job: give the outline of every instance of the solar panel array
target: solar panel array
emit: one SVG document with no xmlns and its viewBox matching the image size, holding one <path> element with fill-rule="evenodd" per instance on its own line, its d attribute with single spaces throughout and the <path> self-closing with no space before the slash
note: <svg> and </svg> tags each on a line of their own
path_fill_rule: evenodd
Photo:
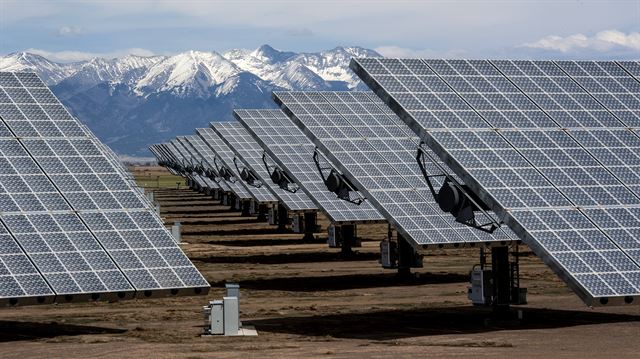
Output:
<svg viewBox="0 0 640 359">
<path fill-rule="evenodd" d="M 192 166 L 191 168 L 193 169 L 197 166 L 203 166 L 202 158 L 199 156 L 198 152 L 194 150 L 187 140 L 185 136 L 178 136 L 175 140 L 175 145 L 179 146 L 178 149 L 179 152 L 188 159 Z M 209 178 L 202 173 L 195 172 L 194 170 L 191 174 L 191 179 L 198 183 L 202 188 L 217 189 L 221 188 L 219 184 L 215 181 Z"/>
<path fill-rule="evenodd" d="M 215 164 L 213 161 L 214 154 L 199 136 L 195 135 L 184 136 L 184 145 L 198 160 L 201 163 L 205 170 L 210 170 L 215 171 Z M 219 176 L 215 176 L 214 178 L 207 178 L 211 184 L 208 188 L 217 189 L 226 192 L 240 193 L 240 195 L 235 194 L 242 199 L 250 199 L 251 197 L 246 190 L 241 184 L 229 183 Z"/>
<path fill-rule="evenodd" d="M 207 187 L 207 184 L 204 179 L 200 176 L 193 170 L 194 163 L 192 156 L 188 154 L 177 139 L 172 139 L 168 144 L 169 150 L 176 154 L 177 157 L 183 165 L 184 176 L 188 179 L 194 182 L 201 187 Z"/>
<path fill-rule="evenodd" d="M 211 128 L 200 128 L 195 131 L 201 138 L 218 157 L 221 161 L 231 172 L 235 178 L 236 183 L 240 183 L 243 187 L 244 185 L 236 168 L 233 161 L 234 155 L 233 151 L 229 148 L 215 131 Z M 266 187 L 259 188 L 251 186 L 244 186 L 248 191 L 255 200 L 260 203 L 274 203 L 278 202 L 276 196 Z"/>
<path fill-rule="evenodd" d="M 187 140 L 195 150 L 201 157 L 206 165 L 207 168 L 217 174 L 219 164 L 223 163 L 222 161 L 200 135 L 196 135 L 187 137 Z M 224 192 L 233 193 L 239 200 L 251 200 L 253 197 L 244 184 L 240 181 L 235 180 L 231 181 L 218 176 L 215 179 L 221 187 Z M 196 129 L 196 134 L 200 130 L 205 130 L 203 129 Z"/>
<path fill-rule="evenodd" d="M 173 152 L 169 150 L 168 143 L 163 143 L 155 145 L 155 149 L 160 153 L 162 158 L 167 162 L 171 164 L 176 167 L 181 168 L 184 164 L 180 161 L 178 159 L 173 153 Z M 176 175 L 178 174 L 177 169 L 169 168 L 172 174 Z"/>
<path fill-rule="evenodd" d="M 264 152 L 260 146 L 240 124 L 236 122 L 221 122 L 213 124 L 212 127 L 229 147 L 234 151 L 236 158 L 241 162 L 237 165 L 241 168 L 243 164 L 253 171 L 258 177 L 261 182 L 261 186 L 268 188 L 271 192 L 275 194 L 283 205 L 290 211 L 298 212 L 305 211 L 316 211 L 317 207 L 303 191 L 292 192 L 283 189 L 273 183 L 270 178 L 270 174 L 265 167 L 262 157 Z M 273 162 L 269 157 L 268 162 Z"/>
<path fill-rule="evenodd" d="M 0 247 L 0 299 L 15 305 L 17 298 L 35 297 L 37 302 L 66 301 L 82 299 L 113 299 L 140 296 L 205 293 L 210 286 L 175 243 L 172 237 L 149 207 L 97 143 L 66 110 L 35 74 L 1 72 L 0 77 L 0 213 L 0 234 L 3 238 Z"/>
<path fill-rule="evenodd" d="M 490 234 L 456 222 L 454 218 L 438 208 L 416 161 L 415 157 L 418 140 L 408 127 L 395 115 L 372 93 L 358 92 L 274 92 L 274 98 L 289 116 L 302 127 L 318 147 L 339 166 L 341 170 L 379 211 L 407 238 L 419 245 L 447 245 L 484 242 L 497 242 L 503 244 L 510 241 L 510 234 L 500 230 Z"/>
<path fill-rule="evenodd" d="M 606 303 L 611 300 L 631 302 L 640 294 L 640 150 L 640 139 L 635 129 L 639 122 L 640 84 L 631 74 L 638 69 L 637 63 L 596 62 L 506 61 L 359 59 L 351 63 L 354 70 L 444 161 L 494 209 L 515 232 L 589 304 Z"/>
<path fill-rule="evenodd" d="M 281 110 L 264 109 L 266 110 L 235 110 L 234 115 L 245 127 L 253 137 L 271 157 L 301 188 L 324 211 L 331 221 L 335 223 L 352 222 L 370 222 L 385 221 L 384 217 L 367 201 L 359 205 L 339 199 L 332 193 L 328 191 L 322 179 L 312 158 L 315 146 L 291 121 Z"/>
</svg>

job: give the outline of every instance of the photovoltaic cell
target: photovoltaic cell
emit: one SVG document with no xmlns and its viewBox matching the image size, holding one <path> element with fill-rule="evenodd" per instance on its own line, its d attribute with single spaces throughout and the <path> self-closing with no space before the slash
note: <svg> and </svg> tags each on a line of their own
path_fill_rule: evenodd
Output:
<svg viewBox="0 0 640 359">
<path fill-rule="evenodd" d="M 632 298 L 640 294 L 640 284 L 637 229 L 640 225 L 638 179 L 638 137 L 632 126 L 636 123 L 633 101 L 638 88 L 638 82 L 615 62 L 493 61 L 394 59 L 359 59 L 352 62 L 352 67 L 366 83 L 382 97 L 396 113 L 500 215 L 507 224 L 589 304 L 605 303 L 610 299 Z"/>
<path fill-rule="evenodd" d="M 263 109 L 259 110 L 235 110 L 234 115 L 245 127 L 253 137 L 279 166 L 289 175 L 326 214 L 333 223 L 346 222 L 376 222 L 385 220 L 383 216 L 367 201 L 359 205 L 339 199 L 332 193 L 328 191 L 312 158 L 315 146 L 281 110 Z"/>
</svg>

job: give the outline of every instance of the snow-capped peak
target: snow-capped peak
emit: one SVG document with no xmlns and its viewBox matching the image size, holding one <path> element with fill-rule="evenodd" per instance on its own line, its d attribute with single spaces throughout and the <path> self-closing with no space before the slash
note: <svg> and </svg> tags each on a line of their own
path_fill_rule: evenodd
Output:
<svg viewBox="0 0 640 359">
<path fill-rule="evenodd" d="M 113 59 L 96 58 L 85 61 L 60 64 L 30 53 L 14 53 L 0 58 L 0 71 L 35 71 L 76 117 L 81 119 L 105 142 L 121 153 L 147 155 L 146 149 L 149 143 L 160 142 L 179 134 L 189 133 L 193 128 L 205 125 L 213 118 L 230 119 L 233 108 L 271 108 L 276 106 L 270 97 L 273 90 L 344 90 L 356 88 L 360 83 L 356 75 L 348 69 L 351 57 L 380 56 L 375 52 L 357 47 L 340 47 L 316 53 L 296 53 L 277 50 L 267 44 L 253 50 L 235 49 L 221 55 L 215 52 L 189 51 L 169 56 L 142 57 L 131 55 Z"/>
<path fill-rule="evenodd" d="M 131 55 L 113 59 L 95 58 L 90 60 L 64 64 L 53 62 L 41 56 L 25 52 L 14 53 L 0 58 L 0 70 L 11 71 L 36 71 L 48 85 L 73 83 L 87 89 L 102 83 L 108 83 L 112 88 L 121 84 L 129 86 L 136 95 L 144 97 L 152 93 L 169 92 L 181 97 L 191 95 L 203 98 L 215 96 L 214 88 L 224 83 L 240 73 L 248 72 L 267 82 L 282 88 L 299 90 L 334 89 L 335 81 L 342 84 L 337 88 L 355 88 L 359 83 L 359 78 L 347 67 L 351 57 L 374 57 L 380 55 L 373 51 L 358 47 L 340 47 L 315 53 L 298 53 L 277 50 L 266 44 L 254 50 L 238 49 L 231 50 L 222 55 L 216 52 L 189 51 L 170 56 L 156 56 L 146 57 Z"/>
<path fill-rule="evenodd" d="M 136 90 L 142 92 L 155 91 L 171 91 L 177 94 L 184 95 L 192 92 L 199 96 L 206 96 L 211 87 L 222 83 L 232 76 L 242 71 L 234 64 L 216 52 L 189 51 L 163 59 L 152 66 L 144 77 L 139 80 L 136 86 Z"/>
<path fill-rule="evenodd" d="M 284 62 L 290 59 L 297 54 L 293 52 L 280 51 L 275 49 L 269 45 L 266 44 L 261 46 L 250 54 L 251 56 L 264 62 L 270 64 Z"/>
<path fill-rule="evenodd" d="M 61 64 L 53 62 L 40 55 L 24 52 L 16 52 L 0 58 L 0 69 L 4 71 L 34 71 L 38 73 L 47 84 L 54 84 L 71 75 L 75 72 L 75 64 Z"/>
</svg>

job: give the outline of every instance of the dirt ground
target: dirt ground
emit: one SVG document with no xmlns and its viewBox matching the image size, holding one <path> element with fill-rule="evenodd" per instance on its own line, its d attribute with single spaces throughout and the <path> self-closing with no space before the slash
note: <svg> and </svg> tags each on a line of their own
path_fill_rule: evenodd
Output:
<svg viewBox="0 0 640 359">
<path fill-rule="evenodd" d="M 442 250 L 431 252 L 425 257 L 424 268 L 414 270 L 416 278 L 400 281 L 393 271 L 382 269 L 378 263 L 378 242 L 386 233 L 386 225 L 359 226 L 362 246 L 353 260 L 341 260 L 337 249 L 329 249 L 324 242 L 326 233 L 317 233 L 317 243 L 301 243 L 299 234 L 281 234 L 267 224 L 245 217 L 203 195 L 176 185 L 179 179 L 169 178 L 158 168 L 137 168 L 134 173 L 143 185 L 154 186 L 158 175 L 163 176 L 162 184 L 173 188 L 161 188 L 155 193 L 167 225 L 179 220 L 183 225 L 183 249 L 211 283 L 212 289 L 208 296 L 101 303 L 88 303 L 5 308 L 0 323 L 0 351 L 2 357 L 95 357 L 280 358 L 337 357 L 341 358 L 486 357 L 637 357 L 640 350 L 640 306 L 588 308 L 535 256 L 525 254 L 521 260 L 521 284 L 528 289 L 528 305 L 516 307 L 524 312 L 522 321 L 492 319 L 488 310 L 471 306 L 466 297 L 469 269 L 478 261 L 478 250 Z M 222 298 L 225 281 L 241 283 L 241 320 L 259 331 L 258 337 L 199 337 L 203 329 L 202 308 L 209 300 Z M 323 231 L 329 222 L 321 220 Z"/>
</svg>

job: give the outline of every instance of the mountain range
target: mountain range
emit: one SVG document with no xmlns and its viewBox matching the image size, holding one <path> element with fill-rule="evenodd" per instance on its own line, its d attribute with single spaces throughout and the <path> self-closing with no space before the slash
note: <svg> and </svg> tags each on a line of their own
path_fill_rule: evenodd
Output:
<svg viewBox="0 0 640 359">
<path fill-rule="evenodd" d="M 85 61 L 69 63 L 57 63 L 38 55 L 26 52 L 13 53 L 0 58 L 0 71 L 35 71 L 70 111 L 118 154 L 132 156 L 149 156 L 147 145 L 174 138 L 178 135 L 192 134 L 196 127 L 206 127 L 210 121 L 231 120 L 233 108 L 273 108 L 277 105 L 270 99 L 273 90 L 349 90 L 366 88 L 348 67 L 351 57 L 379 57 L 375 51 L 359 47 L 340 47 L 315 53 L 299 53 L 277 50 L 267 44 L 254 50 L 236 49 L 221 54 L 216 52 L 189 51 L 170 56 L 141 57 L 132 55 L 112 59 L 96 58 Z"/>
</svg>

